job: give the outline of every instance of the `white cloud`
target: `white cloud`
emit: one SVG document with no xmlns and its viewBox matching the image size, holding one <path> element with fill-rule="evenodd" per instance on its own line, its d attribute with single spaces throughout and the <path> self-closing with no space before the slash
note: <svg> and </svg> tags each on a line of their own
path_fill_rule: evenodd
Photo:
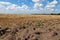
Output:
<svg viewBox="0 0 60 40">
<path fill-rule="evenodd" d="M 30 10 L 27 8 L 30 8 L 26 5 L 19 6 L 14 4 L 13 4 L 9 2 L 0 2 L 0 12 L 8 13 L 11 12 L 9 13 L 14 13 L 19 12 L 17 13 L 22 12 L 20 13 L 24 12 L 28 12 Z M 5 11 L 6 12 L 3 11 L 4 9 Z M 2 10 L 2 11 L 1 12 L 1 10 Z"/>
<path fill-rule="evenodd" d="M 45 3 L 44 5 L 41 1 L 46 1 L 44 0 L 32 0 L 34 3 L 33 7 L 30 9 L 29 10 L 30 7 L 26 5 L 22 2 L 23 3 L 22 6 L 19 6 L 15 4 L 13 4 L 9 2 L 0 2 L 0 12 L 4 13 L 2 12 L 7 13 L 29 13 L 27 12 L 38 13 L 43 12 L 43 13 L 47 12 L 51 12 L 55 10 L 54 8 L 58 2 L 56 1 L 58 0 L 53 0 L 52 2 L 48 2 L 45 7 Z M 32 2 L 32 4 L 33 4 L 33 3 Z"/>
<path fill-rule="evenodd" d="M 58 2 L 55 0 L 51 1 L 53 2 L 48 2 L 48 3 L 45 7 L 45 9 L 51 11 L 51 12 L 55 10 L 54 9 L 56 5 Z"/>
<path fill-rule="evenodd" d="M 11 10 L 16 9 L 21 9 L 19 10 L 25 9 L 23 10 L 28 9 L 28 6 L 26 5 L 19 6 L 14 4 L 12 4 L 8 6 L 7 9 L 13 9 Z"/>
<path fill-rule="evenodd" d="M 24 9 L 28 9 L 28 6 L 24 5 L 23 4 L 21 8 Z"/>
<path fill-rule="evenodd" d="M 43 5 L 42 3 L 39 3 L 43 1 L 44 0 L 33 0 L 31 1 L 35 2 L 33 7 L 33 11 L 37 12 L 41 10 L 43 10 L 43 7 L 42 9 Z"/>
<path fill-rule="evenodd" d="M 19 6 L 16 6 L 18 5 L 12 4 L 8 6 L 7 7 L 6 9 L 10 10 L 8 9 L 14 9 Z"/>
<path fill-rule="evenodd" d="M 52 1 L 51 3 L 48 4 L 53 5 L 54 5 L 58 3 L 56 0 Z"/>
<path fill-rule="evenodd" d="M 0 2 L 0 4 L 5 5 L 3 4 L 7 5 L 11 5 L 11 3 L 9 2 Z"/>
<path fill-rule="evenodd" d="M 41 0 L 31 0 L 34 2 L 39 2 Z"/>
<path fill-rule="evenodd" d="M 43 6 L 43 4 L 37 3 L 34 4 L 34 9 L 35 9 L 39 8 Z"/>
<path fill-rule="evenodd" d="M 56 7 L 55 6 L 58 2 L 55 0 L 51 2 L 46 5 L 46 8 L 49 9 Z"/>
<path fill-rule="evenodd" d="M 51 9 L 49 8 L 54 8 L 56 6 L 54 5 L 47 5 L 46 8 Z"/>
<path fill-rule="evenodd" d="M 37 2 L 47 1 L 45 0 L 31 0 L 36 3 Z"/>
</svg>

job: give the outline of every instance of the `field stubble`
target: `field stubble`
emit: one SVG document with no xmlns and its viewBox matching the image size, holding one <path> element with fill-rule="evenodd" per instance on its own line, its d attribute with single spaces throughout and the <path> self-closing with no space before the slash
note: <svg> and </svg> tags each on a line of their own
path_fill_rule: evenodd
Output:
<svg viewBox="0 0 60 40">
<path fill-rule="evenodd" d="M 6 15 L 2 15 L 1 13 L 0 18 L 0 40 L 60 40 L 60 15 L 8 15 L 10 14 Z"/>
</svg>

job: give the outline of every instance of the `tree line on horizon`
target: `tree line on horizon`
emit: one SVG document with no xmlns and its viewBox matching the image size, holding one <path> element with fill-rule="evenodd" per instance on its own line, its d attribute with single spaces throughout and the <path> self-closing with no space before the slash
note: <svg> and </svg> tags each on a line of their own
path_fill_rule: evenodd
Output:
<svg viewBox="0 0 60 40">
<path fill-rule="evenodd" d="M 43 13 L 44 14 L 36 13 L 31 15 L 60 15 L 60 13 L 51 13 L 47 14 Z"/>
</svg>

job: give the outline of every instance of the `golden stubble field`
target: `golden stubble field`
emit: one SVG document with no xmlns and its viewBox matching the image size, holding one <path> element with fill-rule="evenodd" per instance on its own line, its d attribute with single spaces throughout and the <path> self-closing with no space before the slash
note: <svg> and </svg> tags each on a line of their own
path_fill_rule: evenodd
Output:
<svg viewBox="0 0 60 40">
<path fill-rule="evenodd" d="M 12 14 L 0 14 L 0 40 L 60 40 L 60 15 L 26 15 Z"/>
</svg>

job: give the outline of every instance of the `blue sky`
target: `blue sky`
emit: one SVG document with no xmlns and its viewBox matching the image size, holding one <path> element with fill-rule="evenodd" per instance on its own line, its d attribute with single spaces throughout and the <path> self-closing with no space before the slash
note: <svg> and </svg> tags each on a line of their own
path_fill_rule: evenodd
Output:
<svg viewBox="0 0 60 40">
<path fill-rule="evenodd" d="M 0 13 L 5 13 L 12 14 L 16 13 L 14 14 L 25 14 L 38 13 L 60 13 L 60 0 L 0 0 Z"/>
</svg>

